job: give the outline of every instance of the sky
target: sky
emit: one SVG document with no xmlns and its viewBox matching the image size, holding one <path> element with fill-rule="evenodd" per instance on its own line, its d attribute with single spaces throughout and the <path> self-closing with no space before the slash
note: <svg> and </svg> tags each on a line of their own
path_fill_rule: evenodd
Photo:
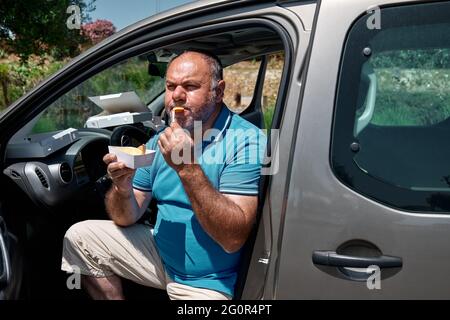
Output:
<svg viewBox="0 0 450 320">
<path fill-rule="evenodd" d="M 96 0 L 95 4 L 96 10 L 89 13 L 93 21 L 100 19 L 106 19 L 112 22 L 116 28 L 117 31 L 133 23 L 148 17 L 157 13 L 186 3 L 193 2 L 193 0 Z"/>
</svg>

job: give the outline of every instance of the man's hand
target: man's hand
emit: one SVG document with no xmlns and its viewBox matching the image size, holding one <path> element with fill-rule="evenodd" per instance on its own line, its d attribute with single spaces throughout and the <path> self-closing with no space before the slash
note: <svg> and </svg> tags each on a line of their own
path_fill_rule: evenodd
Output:
<svg viewBox="0 0 450 320">
<path fill-rule="evenodd" d="M 172 168 L 179 173 L 185 166 L 187 164 L 196 163 L 194 155 L 194 142 L 190 135 L 181 128 L 177 122 L 173 122 L 170 127 L 166 128 L 163 133 L 159 136 L 158 144 L 162 154 L 165 160 L 168 164 Z"/>
<path fill-rule="evenodd" d="M 107 165 L 107 172 L 112 181 L 113 185 L 119 193 L 125 196 L 131 196 L 132 192 L 132 181 L 134 174 L 136 170 L 129 168 L 123 163 L 117 161 L 116 155 L 108 153 L 104 156 L 103 160 Z"/>
<path fill-rule="evenodd" d="M 126 167 L 124 163 L 117 161 L 117 157 L 113 154 L 106 154 L 102 160 L 107 164 L 107 172 L 111 179 L 113 184 L 113 186 L 106 195 L 105 199 L 106 211 L 115 224 L 124 227 L 134 224 L 142 215 L 150 202 L 151 196 L 151 192 L 144 192 L 137 190 L 133 190 L 132 181 L 134 174 L 136 170 Z"/>
</svg>

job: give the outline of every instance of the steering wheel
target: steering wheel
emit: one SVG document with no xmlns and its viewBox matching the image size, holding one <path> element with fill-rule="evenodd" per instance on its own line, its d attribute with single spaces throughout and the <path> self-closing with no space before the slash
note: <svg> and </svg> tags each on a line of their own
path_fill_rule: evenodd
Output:
<svg viewBox="0 0 450 320">
<path fill-rule="evenodd" d="M 150 134 L 147 133 L 143 130 L 135 126 L 127 125 L 121 125 L 123 126 L 116 127 L 111 134 L 110 143 L 111 146 L 128 146 L 137 147 L 143 144 L 146 144 L 149 139 L 155 134 L 154 130 L 151 131 Z"/>
</svg>

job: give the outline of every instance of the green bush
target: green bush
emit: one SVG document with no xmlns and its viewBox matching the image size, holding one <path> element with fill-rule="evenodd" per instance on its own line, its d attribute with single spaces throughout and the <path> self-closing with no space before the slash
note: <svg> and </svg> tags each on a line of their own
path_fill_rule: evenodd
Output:
<svg viewBox="0 0 450 320">
<path fill-rule="evenodd" d="M 5 96 L 4 87 L 0 85 L 0 111 L 6 108 L 10 104 L 19 98 L 48 76 L 52 74 L 64 66 L 67 61 L 55 61 L 50 57 L 45 57 L 40 59 L 29 59 L 26 63 L 22 63 L 11 58 L 7 59 L 7 63 L 0 64 L 0 81 L 3 81 L 6 86 L 6 99 Z"/>
<path fill-rule="evenodd" d="M 450 49 L 446 48 L 442 48 L 440 49 L 425 49 L 403 50 L 399 50 L 377 53 L 371 58 L 371 65 L 375 68 L 400 68 L 411 69 L 415 68 L 424 69 L 450 69 Z"/>
<path fill-rule="evenodd" d="M 405 125 L 406 126 L 427 126 L 436 124 L 447 119 L 450 115 L 450 94 L 440 95 L 433 92 L 416 92 L 392 91 L 382 91 L 377 96 L 377 101 L 374 114 L 371 123 L 378 125 L 393 126 Z"/>
<path fill-rule="evenodd" d="M 274 113 L 275 107 L 275 105 L 270 105 L 263 109 L 264 127 L 269 130 L 271 127 Z"/>
<path fill-rule="evenodd" d="M 377 79 L 377 86 L 376 103 L 371 123 L 378 125 L 395 126 L 403 125 L 412 126 L 426 126 L 436 124 L 450 117 L 450 49 L 446 48 L 434 49 L 395 50 L 386 52 L 375 53 L 368 62 L 374 69 Z M 357 116 L 363 111 L 358 110 Z"/>
</svg>

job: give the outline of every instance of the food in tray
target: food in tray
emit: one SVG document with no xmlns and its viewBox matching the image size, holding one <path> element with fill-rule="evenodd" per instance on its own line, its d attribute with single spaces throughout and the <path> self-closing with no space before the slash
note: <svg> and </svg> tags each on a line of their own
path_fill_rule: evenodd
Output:
<svg viewBox="0 0 450 320">
<path fill-rule="evenodd" d="M 146 153 L 146 149 L 145 145 L 142 145 L 138 147 L 118 147 L 117 149 L 128 154 L 133 155 L 143 155 Z"/>
</svg>

